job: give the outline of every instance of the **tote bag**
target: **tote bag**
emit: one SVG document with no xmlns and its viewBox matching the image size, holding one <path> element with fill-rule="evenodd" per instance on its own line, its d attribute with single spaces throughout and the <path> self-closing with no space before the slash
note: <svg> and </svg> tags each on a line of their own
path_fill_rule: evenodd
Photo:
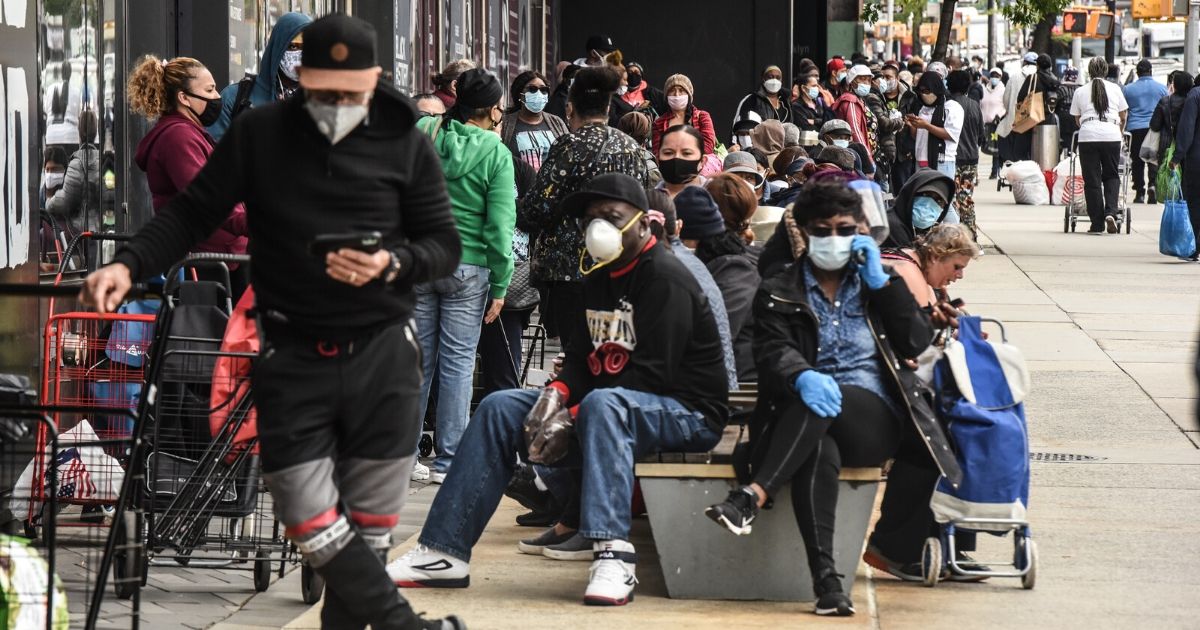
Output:
<svg viewBox="0 0 1200 630">
<path fill-rule="evenodd" d="M 1178 169 L 1173 169 L 1170 176 L 1170 185 L 1160 225 L 1159 252 L 1164 255 L 1181 258 L 1190 257 L 1196 250 L 1196 239 L 1189 220 L 1188 204 L 1182 197 L 1181 190 L 1180 177 Z"/>
<path fill-rule="evenodd" d="M 1044 96 L 1043 92 L 1035 92 L 1037 85 L 1037 75 L 1034 74 L 1030 85 L 1030 89 L 1025 99 L 1018 103 L 1013 125 L 1013 131 L 1020 133 L 1028 132 L 1046 119 Z"/>
</svg>

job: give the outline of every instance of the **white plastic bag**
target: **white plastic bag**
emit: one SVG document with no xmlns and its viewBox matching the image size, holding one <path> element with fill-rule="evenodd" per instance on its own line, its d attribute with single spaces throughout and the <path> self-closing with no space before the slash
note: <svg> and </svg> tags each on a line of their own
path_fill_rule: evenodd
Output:
<svg viewBox="0 0 1200 630">
<path fill-rule="evenodd" d="M 55 463 L 58 473 L 58 498 L 65 501 L 82 500 L 116 503 L 123 481 L 124 472 L 119 461 L 106 453 L 101 447 L 86 445 L 95 443 L 100 439 L 85 418 L 70 430 L 59 436 Z M 29 518 L 31 498 L 47 496 L 48 487 L 35 492 L 33 488 L 33 470 L 35 460 L 31 460 L 19 478 L 9 501 L 9 508 L 15 519 L 25 520 Z M 43 484 L 50 464 L 48 452 L 42 452 Z"/>
<path fill-rule="evenodd" d="M 1066 205 L 1072 204 L 1081 208 L 1085 206 L 1084 195 L 1084 185 L 1081 167 L 1078 156 L 1062 160 L 1054 169 L 1055 179 L 1051 196 L 1052 203 Z M 1071 175 L 1071 169 L 1072 159 L 1074 163 L 1074 176 Z"/>
<path fill-rule="evenodd" d="M 1045 177 L 1039 165 L 1030 159 L 1013 163 L 1003 172 L 1003 176 L 1012 186 L 1015 202 L 1024 205 L 1046 205 L 1050 203 L 1050 192 L 1046 185 Z"/>
</svg>

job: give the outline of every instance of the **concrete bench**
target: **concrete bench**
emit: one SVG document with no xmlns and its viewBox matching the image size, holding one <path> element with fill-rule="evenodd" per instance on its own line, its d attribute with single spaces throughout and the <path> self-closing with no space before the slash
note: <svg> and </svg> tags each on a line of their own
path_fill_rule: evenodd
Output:
<svg viewBox="0 0 1200 630">
<path fill-rule="evenodd" d="M 678 599 L 721 599 L 736 600 L 811 601 L 815 600 L 803 542 L 792 511 L 790 486 L 778 494 L 772 509 L 760 511 L 749 536 L 735 536 L 703 515 L 706 507 L 723 500 L 737 482 L 732 462 L 733 448 L 744 435 L 739 426 L 729 426 L 719 446 L 709 453 L 660 453 L 638 463 L 634 469 L 640 483 L 669 596 Z M 833 557 L 847 593 L 851 592 L 881 477 L 879 468 L 845 468 L 841 472 Z"/>
</svg>

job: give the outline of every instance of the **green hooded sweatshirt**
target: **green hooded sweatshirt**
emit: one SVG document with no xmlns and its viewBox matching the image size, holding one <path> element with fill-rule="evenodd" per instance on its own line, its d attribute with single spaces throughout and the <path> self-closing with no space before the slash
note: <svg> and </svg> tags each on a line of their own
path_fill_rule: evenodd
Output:
<svg viewBox="0 0 1200 630">
<path fill-rule="evenodd" d="M 514 171 L 511 152 L 503 144 L 498 134 L 478 127 L 439 117 L 424 117 L 417 123 L 420 130 L 434 138 L 435 150 L 440 157 L 454 216 L 462 242 L 462 263 L 488 267 L 491 299 L 499 299 L 505 296 L 513 273 L 512 240 L 516 220 Z"/>
</svg>

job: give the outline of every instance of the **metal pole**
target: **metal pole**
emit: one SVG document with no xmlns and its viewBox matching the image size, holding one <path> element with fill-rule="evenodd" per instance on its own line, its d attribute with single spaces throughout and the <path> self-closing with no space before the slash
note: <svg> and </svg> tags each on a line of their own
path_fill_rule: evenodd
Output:
<svg viewBox="0 0 1200 630">
<path fill-rule="evenodd" d="M 1116 39 L 1115 41 L 1116 28 L 1114 27 L 1112 36 L 1108 37 L 1105 42 L 1105 58 L 1109 65 L 1111 66 L 1114 62 L 1116 50 Z M 1107 10 L 1113 13 L 1115 20 L 1116 0 L 1107 0 L 1106 3 Z"/>
<path fill-rule="evenodd" d="M 1185 27 L 1185 42 L 1184 59 L 1185 71 L 1194 75 L 1197 71 L 1197 39 L 1200 35 L 1200 0 L 1190 0 L 1189 5 L 1189 11 Z"/>
<path fill-rule="evenodd" d="M 1071 56 L 1071 65 L 1077 69 L 1082 68 L 1082 40 L 1079 36 L 1072 39 Z"/>
<path fill-rule="evenodd" d="M 996 22 L 995 9 L 995 0 L 987 0 L 987 37 L 988 41 L 987 46 L 987 69 L 995 67 L 996 60 L 995 59 L 995 26 Z"/>
</svg>

